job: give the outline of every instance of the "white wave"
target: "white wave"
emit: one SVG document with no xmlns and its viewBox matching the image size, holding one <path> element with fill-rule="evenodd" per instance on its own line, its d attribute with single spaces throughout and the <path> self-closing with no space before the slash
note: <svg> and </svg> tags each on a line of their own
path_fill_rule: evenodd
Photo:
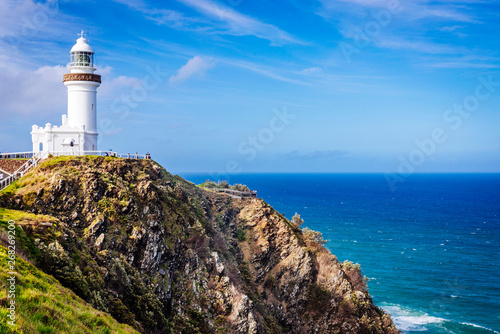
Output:
<svg viewBox="0 0 500 334">
<path fill-rule="evenodd" d="M 396 327 L 404 333 L 411 332 L 423 332 L 432 329 L 433 325 L 444 329 L 440 324 L 446 326 L 445 323 L 453 323 L 453 321 L 447 319 L 431 316 L 424 312 L 405 307 L 395 304 L 384 304 L 383 302 L 380 306 L 383 310 L 390 314 Z M 499 332 L 483 326 L 467 322 L 461 322 L 458 324 L 465 326 L 469 326 L 485 330 L 495 334 L 500 334 Z"/>
<path fill-rule="evenodd" d="M 440 318 L 431 316 L 423 312 L 414 310 L 409 308 L 405 308 L 398 305 L 381 305 L 381 308 L 390 314 L 395 324 L 398 329 L 404 332 L 411 331 L 428 331 L 427 325 L 432 324 L 439 324 L 447 320 Z"/>
<path fill-rule="evenodd" d="M 490 331 L 496 334 L 500 334 L 499 332 L 483 326 L 472 323 L 464 322 L 460 323 L 462 325 L 472 326 L 473 327 L 483 329 L 489 331 Z"/>
</svg>

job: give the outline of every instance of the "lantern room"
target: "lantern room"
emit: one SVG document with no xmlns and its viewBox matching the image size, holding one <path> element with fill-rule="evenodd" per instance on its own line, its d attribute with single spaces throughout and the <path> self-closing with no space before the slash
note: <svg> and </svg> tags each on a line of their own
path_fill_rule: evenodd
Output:
<svg viewBox="0 0 500 334">
<path fill-rule="evenodd" d="M 80 35 L 81 37 L 77 39 L 77 43 L 73 46 L 70 52 L 70 62 L 67 67 L 72 70 L 82 70 L 86 72 L 89 70 L 93 71 L 95 70 L 94 63 L 94 52 L 92 48 L 88 43 L 87 39 L 83 37 L 84 35 L 83 30 Z"/>
</svg>

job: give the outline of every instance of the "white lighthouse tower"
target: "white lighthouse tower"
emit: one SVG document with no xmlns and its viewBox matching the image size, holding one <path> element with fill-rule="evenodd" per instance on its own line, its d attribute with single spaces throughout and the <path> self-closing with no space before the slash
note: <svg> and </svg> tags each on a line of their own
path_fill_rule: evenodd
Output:
<svg viewBox="0 0 500 334">
<path fill-rule="evenodd" d="M 68 90 L 68 108 L 67 115 L 62 115 L 62 126 L 54 126 L 48 122 L 44 128 L 33 125 L 32 132 L 33 152 L 66 152 L 69 154 L 84 154 L 97 150 L 97 107 L 96 100 L 97 88 L 101 83 L 101 76 L 94 73 L 96 69 L 94 66 L 94 52 L 92 48 L 89 44 L 82 30 L 81 37 L 77 39 L 77 43 L 73 46 L 70 52 L 70 62 L 68 66 L 70 73 L 64 74 L 63 81 Z"/>
</svg>

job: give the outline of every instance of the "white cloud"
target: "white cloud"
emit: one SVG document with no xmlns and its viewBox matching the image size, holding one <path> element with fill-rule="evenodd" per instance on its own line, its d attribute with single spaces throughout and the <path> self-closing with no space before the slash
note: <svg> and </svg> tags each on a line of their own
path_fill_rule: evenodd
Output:
<svg viewBox="0 0 500 334">
<path fill-rule="evenodd" d="M 132 88 L 143 85 L 143 80 L 134 77 L 124 76 L 113 77 L 113 68 L 109 66 L 98 67 L 96 73 L 102 76 L 102 84 L 98 90 L 99 98 L 104 100 L 109 99 L 115 99 L 119 97 L 124 94 L 129 93 Z"/>
<path fill-rule="evenodd" d="M 295 84 L 300 85 L 309 85 L 309 83 L 303 81 L 297 80 L 278 74 L 278 71 L 274 68 L 265 67 L 254 63 L 243 61 L 226 60 L 225 63 L 251 71 L 266 77 L 276 80 Z"/>
<path fill-rule="evenodd" d="M 0 37 L 10 36 L 19 34 L 23 25 L 26 25 L 26 19 L 32 18 L 36 12 L 41 10 L 42 6 L 43 5 L 37 4 L 30 0 L 18 1 L 0 1 Z"/>
<path fill-rule="evenodd" d="M 2 80 L 0 80 L 0 101 L 2 101 L 0 115 L 3 119 L 17 114 L 24 115 L 32 115 L 49 114 L 55 111 L 59 112 L 65 108 L 66 104 L 66 88 L 62 82 L 63 73 L 67 73 L 67 69 L 62 66 L 47 66 L 34 70 L 30 70 L 15 68 L 9 70 L 8 68 L 2 68 Z"/>
<path fill-rule="evenodd" d="M 454 32 L 461 29 L 465 28 L 467 26 L 458 25 L 455 25 L 451 26 L 445 26 L 439 29 L 440 31 L 449 32 Z"/>
<path fill-rule="evenodd" d="M 187 26 L 191 23 L 196 22 L 197 20 L 190 18 L 185 17 L 182 13 L 169 9 L 151 8 L 141 0 L 112 0 L 118 3 L 123 4 L 129 7 L 134 10 L 144 14 L 146 18 L 160 25 L 165 25 L 169 26 L 173 28 L 182 28 Z"/>
<path fill-rule="evenodd" d="M 404 40 L 389 38 L 385 38 L 383 39 L 375 40 L 374 43 L 379 47 L 391 49 L 397 49 L 410 50 L 415 51 L 420 53 L 437 54 L 451 54 L 456 53 L 464 50 L 459 50 L 459 48 L 442 44 L 436 44 L 436 43 L 418 40 Z"/>
<path fill-rule="evenodd" d="M 67 104 L 67 90 L 62 80 L 64 74 L 69 72 L 67 68 L 59 65 L 60 66 L 46 66 L 33 70 L 15 66 L 10 67 L 6 66 L 0 66 L 2 73 L 2 80 L 0 80 L 0 118 L 7 119 L 13 116 L 18 116 L 51 117 L 55 115 L 59 116 L 66 112 Z M 111 68 L 104 68 L 103 83 L 98 91 L 99 99 L 115 98 L 125 90 L 139 85 L 143 82 L 136 78 L 123 76 L 115 77 L 110 76 Z M 0 57 L 0 63 L 6 64 L 3 61 L 4 57 Z M 98 70 L 97 74 L 102 74 Z"/>
<path fill-rule="evenodd" d="M 176 75 L 171 76 L 169 79 L 170 84 L 175 84 L 183 82 L 196 75 L 203 75 L 206 71 L 215 66 L 216 65 L 212 62 L 212 58 L 205 58 L 198 56 L 194 56 L 196 57 L 191 58 L 188 62 L 179 69 Z"/>
<path fill-rule="evenodd" d="M 339 158 L 344 157 L 350 153 L 348 151 L 336 150 L 318 150 L 310 152 L 303 153 L 296 150 L 277 156 L 282 157 L 287 159 L 300 160 L 322 159 L 333 158 Z"/>
<path fill-rule="evenodd" d="M 320 0 L 322 5 L 318 14 L 326 18 L 339 17 L 339 12 L 347 12 L 355 16 L 360 16 L 365 17 L 365 15 L 381 9 L 390 11 L 399 16 L 403 16 L 407 20 L 432 19 L 443 21 L 462 22 L 479 22 L 471 15 L 471 11 L 467 6 L 471 1 L 455 1 L 448 3 L 433 3 L 427 0 L 403 1 L 405 0 Z M 394 12 L 394 8 L 398 9 Z"/>
<path fill-rule="evenodd" d="M 185 5 L 194 9 L 208 18 L 196 18 L 184 16 L 184 13 L 172 10 L 152 7 L 147 4 L 142 0 L 113 0 L 143 14 L 145 18 L 153 21 L 161 25 L 166 25 L 173 28 L 182 30 L 195 31 L 216 34 L 224 34 L 238 36 L 252 35 L 264 39 L 268 40 L 274 45 L 281 45 L 291 43 L 306 44 L 288 33 L 271 24 L 268 24 L 249 16 L 240 13 L 229 7 L 210 0 L 177 0 Z"/>
<path fill-rule="evenodd" d="M 278 45 L 290 43 L 294 43 L 305 44 L 305 43 L 295 38 L 286 32 L 273 25 L 262 22 L 256 19 L 238 12 L 231 8 L 209 0 L 177 0 L 188 6 L 211 18 L 224 23 L 223 29 L 225 33 L 239 36 L 244 35 L 253 35 L 260 38 L 269 40 L 274 44 Z"/>
<path fill-rule="evenodd" d="M 455 68 L 484 69 L 493 69 L 500 68 L 499 63 L 500 59 L 495 57 L 483 55 L 476 55 L 472 54 L 470 55 L 466 55 L 454 57 L 441 58 L 438 60 L 431 60 L 424 64 L 424 66 L 434 68 L 446 69 Z"/>
<path fill-rule="evenodd" d="M 308 68 L 301 70 L 301 73 L 307 75 L 319 74 L 323 73 L 323 69 L 319 67 L 310 67 L 312 68 Z"/>
</svg>

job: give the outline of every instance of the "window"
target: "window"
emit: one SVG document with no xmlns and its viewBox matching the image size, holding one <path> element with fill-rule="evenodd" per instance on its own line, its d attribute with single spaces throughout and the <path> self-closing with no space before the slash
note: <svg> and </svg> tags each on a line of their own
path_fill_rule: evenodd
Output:
<svg viewBox="0 0 500 334">
<path fill-rule="evenodd" d="M 43 151 L 43 143 L 39 143 L 39 151 Z"/>
<path fill-rule="evenodd" d="M 71 53 L 71 62 L 70 66 L 78 66 L 89 67 L 93 67 L 94 59 L 94 54 L 90 52 L 77 51 Z"/>
<path fill-rule="evenodd" d="M 94 104 L 92 104 L 92 111 L 94 111 Z"/>
</svg>

